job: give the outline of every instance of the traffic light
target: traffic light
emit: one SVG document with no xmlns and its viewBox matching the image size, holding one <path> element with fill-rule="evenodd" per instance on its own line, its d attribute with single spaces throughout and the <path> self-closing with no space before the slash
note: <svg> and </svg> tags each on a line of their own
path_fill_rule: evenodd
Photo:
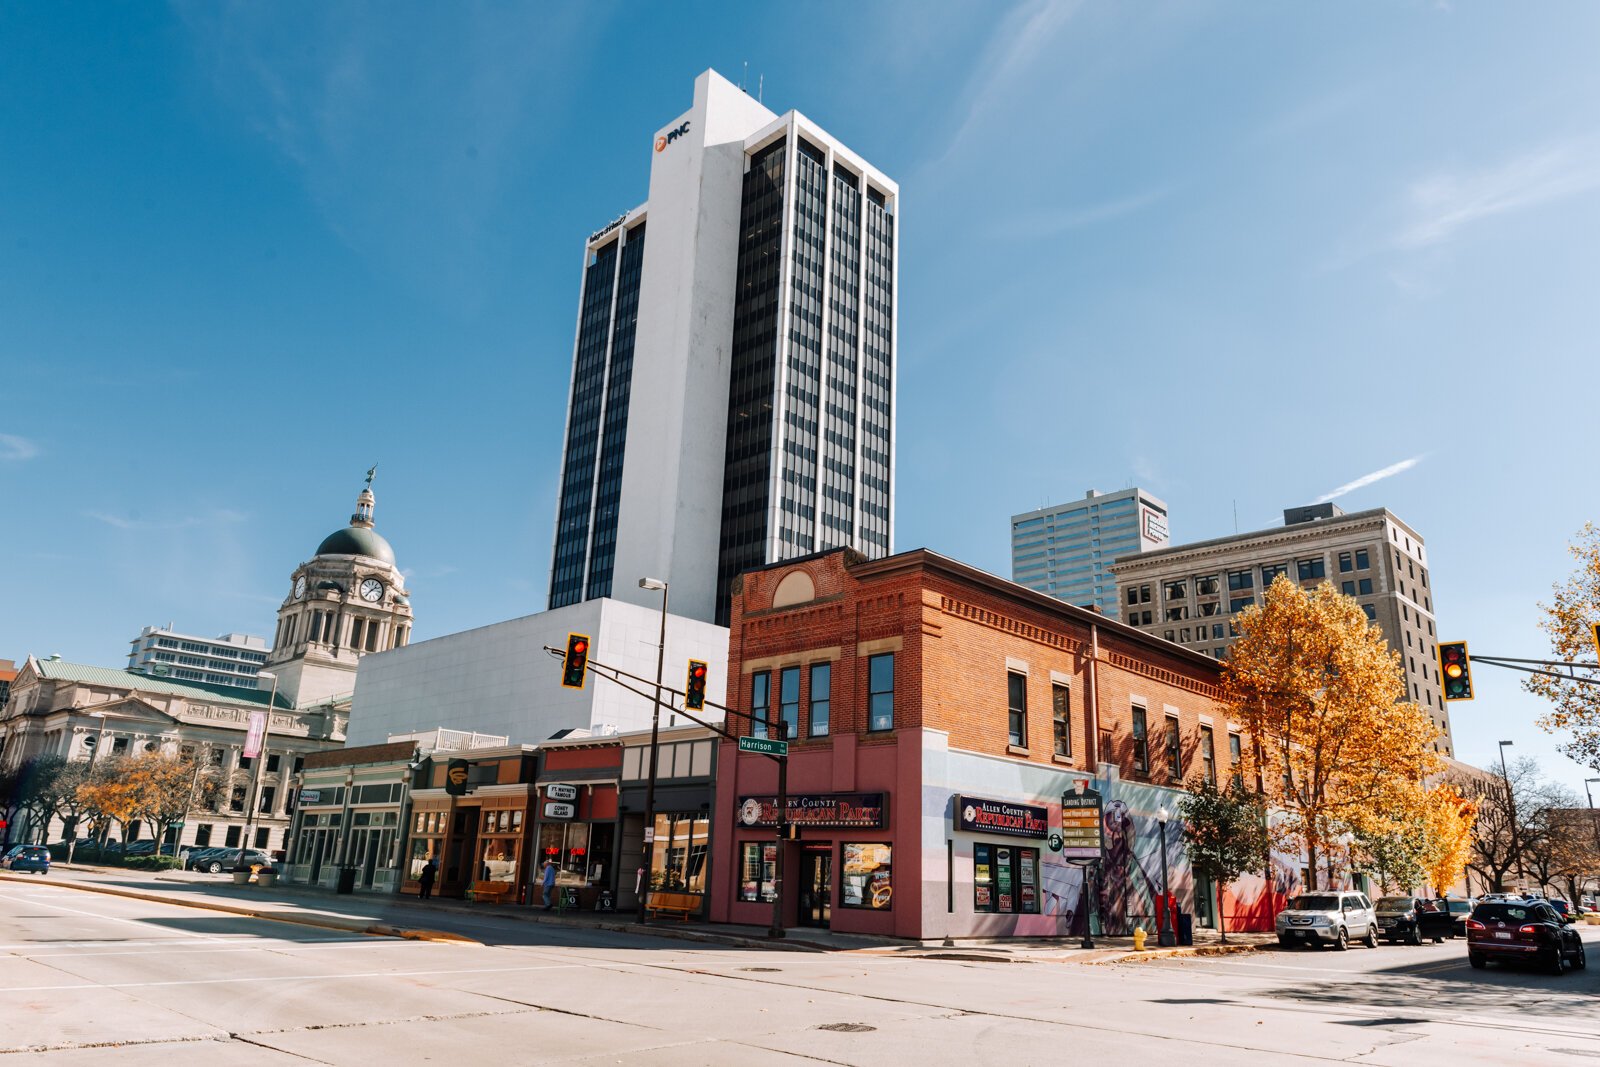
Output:
<svg viewBox="0 0 1600 1067">
<path fill-rule="evenodd" d="M 1597 652 L 1597 656 L 1600 656 L 1600 623 L 1591 623 L 1591 633 Z"/>
<path fill-rule="evenodd" d="M 684 706 L 687 710 L 703 710 L 706 700 L 706 690 L 708 667 L 706 662 L 690 659 L 688 664 Z"/>
<path fill-rule="evenodd" d="M 1473 697 L 1468 650 L 1465 641 L 1438 645 L 1439 666 L 1443 687 L 1444 700 L 1469 700 Z"/>
<path fill-rule="evenodd" d="M 566 651 L 563 662 L 562 686 L 569 688 L 583 689 L 585 682 L 589 645 L 589 636 L 576 633 L 569 633 Z"/>
</svg>

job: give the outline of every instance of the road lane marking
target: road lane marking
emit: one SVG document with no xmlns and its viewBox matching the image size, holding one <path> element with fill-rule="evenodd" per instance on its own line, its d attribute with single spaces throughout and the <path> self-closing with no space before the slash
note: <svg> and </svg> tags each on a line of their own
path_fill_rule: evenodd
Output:
<svg viewBox="0 0 1600 1067">
<path fill-rule="evenodd" d="M 199 986 L 293 981 L 298 982 L 380 978 L 425 977 L 443 975 L 461 975 L 524 972 L 582 968 L 581 963 L 517 967 L 399 971 L 376 971 L 327 974 L 306 974 L 134 982 L 100 982 L 85 978 L 81 984 L 24 986 L 0 990 L 0 999 L 7 994 L 104 989 L 124 990 L 130 989 Z"/>
</svg>

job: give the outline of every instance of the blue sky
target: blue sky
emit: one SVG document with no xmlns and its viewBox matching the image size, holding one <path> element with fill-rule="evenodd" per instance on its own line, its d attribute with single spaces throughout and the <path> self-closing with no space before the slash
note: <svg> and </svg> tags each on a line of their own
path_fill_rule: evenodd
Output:
<svg viewBox="0 0 1600 1067">
<path fill-rule="evenodd" d="M 803 110 L 902 184 L 897 548 L 925 546 L 1007 575 L 1009 514 L 1099 489 L 1141 484 L 1169 501 L 1176 541 L 1258 527 L 1372 472 L 1404 468 L 1336 498 L 1347 510 L 1388 505 L 1429 541 L 1441 634 L 1502 655 L 1539 655 L 1535 604 L 1569 568 L 1564 542 L 1600 509 L 1593 455 L 1600 275 L 1600 7 L 1588 4 L 1349 3 L 907 3 L 514 5 L 340 4 L 10 5 L 0 9 L 0 555 L 5 561 L 0 657 L 46 654 L 117 665 L 141 625 L 269 633 L 290 571 L 348 516 L 366 467 L 379 463 L 377 520 L 411 577 L 419 639 L 542 609 L 583 236 L 645 197 L 651 133 L 689 105 L 693 76 L 708 67 L 761 83 L 770 108 Z M 1504 671 L 1477 670 L 1478 700 L 1452 709 L 1460 756 L 1485 764 L 1502 738 L 1581 790 L 1582 775 L 1532 723 L 1541 709 Z"/>
</svg>

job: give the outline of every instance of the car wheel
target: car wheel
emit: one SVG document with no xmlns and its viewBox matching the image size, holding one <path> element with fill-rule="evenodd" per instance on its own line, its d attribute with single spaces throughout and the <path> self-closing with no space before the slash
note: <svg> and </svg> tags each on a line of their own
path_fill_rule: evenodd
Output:
<svg viewBox="0 0 1600 1067">
<path fill-rule="evenodd" d="M 1336 938 L 1332 944 L 1336 951 L 1345 951 L 1348 947 L 1348 940 L 1347 931 L 1342 927 L 1338 930 Z"/>
<path fill-rule="evenodd" d="M 1586 951 L 1584 945 L 1580 939 L 1577 948 L 1577 952 L 1572 962 L 1572 966 L 1574 970 L 1586 970 Z"/>
<path fill-rule="evenodd" d="M 1423 943 L 1419 927 L 1413 926 L 1408 936 L 1408 944 L 1415 946 L 1419 946 Z"/>
<path fill-rule="evenodd" d="M 1564 974 L 1566 969 L 1566 958 L 1558 944 L 1553 952 L 1550 960 L 1546 966 L 1549 973 L 1555 976 L 1560 976 Z"/>
<path fill-rule="evenodd" d="M 221 863 L 217 861 L 212 861 L 205 866 L 207 871 L 214 874 L 221 873 L 222 869 Z"/>
<path fill-rule="evenodd" d="M 1373 949 L 1378 948 L 1378 941 L 1375 927 L 1369 925 L 1366 936 L 1363 941 L 1366 948 Z"/>
<path fill-rule="evenodd" d="M 1468 962 L 1472 968 L 1481 970 L 1486 968 L 1487 962 L 1485 958 L 1479 953 L 1468 953 Z"/>
</svg>

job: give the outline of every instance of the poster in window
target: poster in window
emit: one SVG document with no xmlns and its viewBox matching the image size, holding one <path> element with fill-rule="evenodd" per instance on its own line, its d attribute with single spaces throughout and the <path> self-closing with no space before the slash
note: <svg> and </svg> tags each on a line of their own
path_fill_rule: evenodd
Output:
<svg viewBox="0 0 1600 1067">
<path fill-rule="evenodd" d="M 1002 847 L 995 850 L 997 883 L 998 909 L 1002 912 L 1013 912 L 1011 849 Z"/>
<path fill-rule="evenodd" d="M 974 907 L 976 911 L 994 911 L 993 887 L 992 846 L 985 844 L 975 844 L 974 849 Z"/>
<path fill-rule="evenodd" d="M 889 909 L 892 899 L 892 846 L 880 843 L 868 844 L 847 843 L 842 846 L 843 860 L 842 883 L 842 906 L 878 910 Z"/>
</svg>

